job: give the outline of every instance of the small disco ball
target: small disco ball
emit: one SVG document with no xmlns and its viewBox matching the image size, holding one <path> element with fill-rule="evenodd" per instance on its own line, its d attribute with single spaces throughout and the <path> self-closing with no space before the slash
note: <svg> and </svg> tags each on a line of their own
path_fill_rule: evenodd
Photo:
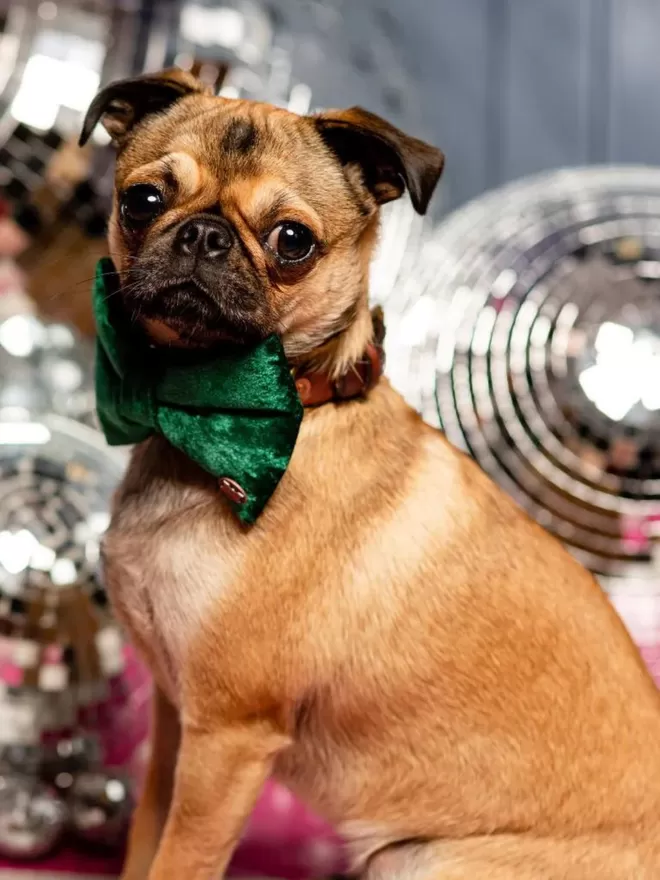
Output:
<svg viewBox="0 0 660 880">
<path fill-rule="evenodd" d="M 484 195 L 448 217 L 425 241 L 418 266 L 389 295 L 384 305 L 388 327 L 386 346 L 390 378 L 430 422 L 441 426 L 452 443 L 469 452 L 533 517 L 564 541 L 577 558 L 598 575 L 613 594 L 625 588 L 658 599 L 657 535 L 660 522 L 660 169 L 609 167 L 560 171 L 525 180 Z M 660 602 L 654 624 L 660 642 Z"/>
<path fill-rule="evenodd" d="M 77 835 L 88 843 L 104 847 L 116 847 L 123 841 L 126 835 L 133 806 L 132 788 L 130 782 L 122 775 L 112 771 L 97 770 L 80 773 L 75 779 L 68 797 L 72 828 Z"/>
<path fill-rule="evenodd" d="M 11 859 L 32 860 L 45 856 L 61 841 L 68 818 L 68 812 L 66 806 L 51 789 L 36 780 L 17 775 L 0 774 L 0 856 Z"/>
<path fill-rule="evenodd" d="M 0 319 L 0 417 L 13 417 L 17 414 L 54 412 L 96 426 L 93 374 L 93 346 L 85 340 L 69 325 L 41 319 L 32 314 L 18 313 Z"/>
</svg>

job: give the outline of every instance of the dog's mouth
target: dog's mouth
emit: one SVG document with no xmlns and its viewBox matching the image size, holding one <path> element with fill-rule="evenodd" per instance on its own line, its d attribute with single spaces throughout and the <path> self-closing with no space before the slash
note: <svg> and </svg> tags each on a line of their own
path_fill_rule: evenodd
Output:
<svg viewBox="0 0 660 880">
<path fill-rule="evenodd" d="M 244 343 L 255 333 L 250 328 L 224 314 L 212 297 L 194 281 L 166 286 L 156 291 L 152 296 L 136 305 L 133 312 L 154 344 L 181 347 L 197 347 L 208 348 L 223 343 Z"/>
</svg>

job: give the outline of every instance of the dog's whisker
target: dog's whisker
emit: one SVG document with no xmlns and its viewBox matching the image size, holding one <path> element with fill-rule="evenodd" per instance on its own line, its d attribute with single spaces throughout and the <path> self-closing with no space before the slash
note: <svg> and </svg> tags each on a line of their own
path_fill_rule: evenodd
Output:
<svg viewBox="0 0 660 880">
<path fill-rule="evenodd" d="M 96 275 L 90 278 L 82 280 L 63 290 L 57 291 L 49 295 L 48 298 L 49 302 L 54 302 L 69 295 L 71 293 L 73 293 L 76 288 L 84 284 L 90 284 L 96 279 Z M 142 281 L 136 281 L 131 284 L 122 287 L 110 294 L 109 298 L 119 293 L 129 292 L 136 288 Z M 117 276 L 117 273 L 104 273 L 102 277 L 110 277 L 113 275 Z"/>
</svg>

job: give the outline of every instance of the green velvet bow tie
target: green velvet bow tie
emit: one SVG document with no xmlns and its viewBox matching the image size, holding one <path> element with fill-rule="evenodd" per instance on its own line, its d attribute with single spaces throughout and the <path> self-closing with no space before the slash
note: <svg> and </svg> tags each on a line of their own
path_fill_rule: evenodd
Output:
<svg viewBox="0 0 660 880">
<path fill-rule="evenodd" d="M 206 358 L 172 349 L 153 348 L 145 344 L 119 316 L 110 318 L 111 295 L 117 290 L 117 274 L 110 259 L 103 259 L 97 267 L 93 298 L 97 329 L 96 387 L 98 416 L 109 445 L 138 444 L 157 432 L 215 477 L 234 481 L 239 490 L 229 494 L 237 515 L 245 524 L 254 522 L 274 492 L 289 463 L 304 412 L 281 344 L 276 335 L 253 347 L 231 346 L 221 354 Z"/>
</svg>

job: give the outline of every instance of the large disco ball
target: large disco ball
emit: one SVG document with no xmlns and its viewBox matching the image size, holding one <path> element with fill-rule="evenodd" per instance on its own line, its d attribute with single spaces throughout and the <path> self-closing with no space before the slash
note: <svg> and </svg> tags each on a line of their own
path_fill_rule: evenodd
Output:
<svg viewBox="0 0 660 880">
<path fill-rule="evenodd" d="M 656 528 L 660 515 L 660 169 L 609 167 L 555 172 L 519 182 L 483 196 L 447 218 L 425 243 L 421 263 L 386 299 L 388 365 L 391 378 L 428 420 L 441 426 L 453 443 L 469 452 L 535 518 L 564 541 L 571 551 L 616 593 L 623 577 L 646 595 L 657 596 Z"/>
</svg>

